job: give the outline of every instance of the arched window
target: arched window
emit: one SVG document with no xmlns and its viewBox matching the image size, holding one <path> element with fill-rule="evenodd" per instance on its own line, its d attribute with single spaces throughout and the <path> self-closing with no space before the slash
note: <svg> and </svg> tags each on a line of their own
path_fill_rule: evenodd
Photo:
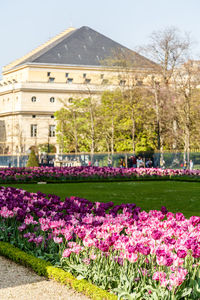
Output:
<svg viewBox="0 0 200 300">
<path fill-rule="evenodd" d="M 32 102 L 36 102 L 36 97 L 34 95 L 31 99 Z"/>
<path fill-rule="evenodd" d="M 51 103 L 55 102 L 55 98 L 53 97 L 51 97 L 50 100 Z"/>
</svg>

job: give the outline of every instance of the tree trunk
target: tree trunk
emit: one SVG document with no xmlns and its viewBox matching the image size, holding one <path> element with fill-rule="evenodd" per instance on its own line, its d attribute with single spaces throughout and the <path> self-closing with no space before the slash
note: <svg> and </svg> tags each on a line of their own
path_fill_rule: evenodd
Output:
<svg viewBox="0 0 200 300">
<path fill-rule="evenodd" d="M 172 146 L 173 150 L 176 150 L 177 148 L 177 122 L 174 118 L 173 123 L 173 127 L 174 137 Z"/>
<path fill-rule="evenodd" d="M 160 131 L 161 133 L 160 126 L 160 112 L 159 107 L 158 90 L 157 85 L 154 81 L 154 89 L 155 105 L 156 118 L 156 122 L 157 138 L 157 145 L 158 151 L 160 151 L 161 145 L 160 138 L 161 140 Z"/>
<path fill-rule="evenodd" d="M 90 98 L 90 114 L 91 130 L 91 161 L 93 164 L 93 159 L 95 147 L 95 131 L 94 120 L 93 111 L 92 102 Z"/>
<path fill-rule="evenodd" d="M 78 151 L 78 138 L 77 127 L 76 116 L 76 112 L 73 111 L 74 126 L 74 134 L 75 148 L 75 153 L 79 152 Z"/>
<path fill-rule="evenodd" d="M 185 130 L 185 139 L 184 143 L 185 142 L 184 146 L 186 161 L 187 159 L 187 163 L 189 166 L 190 154 L 190 131 L 188 126 L 187 125 L 186 123 Z"/>
<path fill-rule="evenodd" d="M 114 121 L 112 116 L 112 118 L 111 133 L 111 152 L 113 156 L 114 152 L 114 130 L 115 132 L 114 127 Z"/>
<path fill-rule="evenodd" d="M 160 111 L 160 107 L 159 94 L 158 85 L 155 81 L 154 83 L 154 91 L 155 103 L 156 121 L 157 139 L 157 146 L 159 153 L 159 162 L 158 160 L 159 165 L 163 166 L 163 160 L 164 162 L 163 155 L 163 142 L 162 132 L 161 123 L 160 118 L 161 120 Z"/>
<path fill-rule="evenodd" d="M 114 104 L 112 99 L 112 116 L 111 131 L 111 152 L 113 157 L 114 151 L 114 136 L 115 132 L 114 117 Z"/>
<path fill-rule="evenodd" d="M 186 116 L 185 127 L 185 143 L 184 148 L 185 148 L 187 164 L 189 165 L 190 155 L 190 94 L 188 97 L 188 94 L 185 98 L 185 112 Z"/>
<path fill-rule="evenodd" d="M 133 154 L 135 154 L 135 134 L 136 126 L 134 117 L 134 113 L 132 111 L 132 144 Z"/>
</svg>

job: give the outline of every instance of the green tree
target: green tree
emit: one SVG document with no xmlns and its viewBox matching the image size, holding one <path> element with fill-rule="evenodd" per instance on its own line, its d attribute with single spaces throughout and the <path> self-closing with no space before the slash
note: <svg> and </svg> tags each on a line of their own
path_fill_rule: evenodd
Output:
<svg viewBox="0 0 200 300">
<path fill-rule="evenodd" d="M 92 94 L 88 97 L 83 99 L 79 102 L 79 106 L 81 113 L 81 120 L 82 124 L 79 128 L 80 131 L 86 147 L 90 149 L 89 150 L 92 156 L 93 156 L 94 152 L 98 151 L 99 149 L 100 133 L 101 128 L 100 123 L 101 116 L 100 111 L 100 102 L 96 99 L 92 97 Z"/>
<path fill-rule="evenodd" d="M 76 153 L 81 151 L 83 147 L 82 146 L 82 139 L 80 127 L 81 129 L 83 121 L 82 118 L 82 112 L 80 106 L 81 100 L 79 99 L 71 99 L 70 102 L 64 103 L 64 107 L 55 113 L 55 115 L 57 122 L 57 140 L 62 150 L 62 152 L 74 152 Z"/>
<path fill-rule="evenodd" d="M 117 130 L 119 118 L 120 118 L 121 110 L 122 92 L 118 89 L 113 92 L 109 91 L 104 92 L 101 99 L 101 113 L 103 117 L 102 130 L 102 136 L 105 140 L 107 147 L 107 151 L 112 153 L 112 154 L 116 151 L 115 147 Z"/>
<path fill-rule="evenodd" d="M 54 145 L 47 143 L 43 143 L 45 144 L 39 144 L 38 146 L 38 150 L 39 148 L 40 152 L 49 153 L 55 153 L 56 151 L 56 149 Z"/>
<path fill-rule="evenodd" d="M 92 156 L 95 151 L 98 151 L 98 143 L 99 135 L 98 131 L 100 127 L 99 126 L 99 104 L 97 100 L 91 97 L 81 99 L 71 99 L 70 103 L 64 103 L 64 107 L 55 113 L 56 118 L 57 122 L 57 133 L 58 131 L 57 139 L 63 151 L 72 152 L 91 152 Z"/>
<path fill-rule="evenodd" d="M 27 162 L 26 167 L 38 167 L 39 165 L 38 160 L 35 154 L 35 151 L 32 149 Z"/>
<path fill-rule="evenodd" d="M 122 103 L 123 111 L 123 115 L 120 121 L 120 127 L 125 129 L 129 136 L 131 140 L 131 150 L 134 154 L 136 150 L 136 144 L 140 141 L 140 137 L 143 136 L 143 132 L 148 130 L 149 137 L 149 141 L 154 133 L 153 121 L 155 117 L 154 111 L 151 106 L 152 98 L 152 94 L 148 90 L 143 87 L 134 87 L 131 89 L 125 90 L 123 94 L 123 99 Z"/>
<path fill-rule="evenodd" d="M 181 67 L 176 73 L 176 81 L 177 95 L 178 99 L 177 104 L 178 118 L 180 130 L 180 140 L 184 150 L 184 157 L 189 163 L 191 146 L 193 145 L 193 148 L 199 148 L 199 132 L 200 112 L 200 108 L 199 91 L 197 88 L 200 82 L 200 79 L 198 65 L 193 64 L 193 61 L 190 60 Z"/>
</svg>

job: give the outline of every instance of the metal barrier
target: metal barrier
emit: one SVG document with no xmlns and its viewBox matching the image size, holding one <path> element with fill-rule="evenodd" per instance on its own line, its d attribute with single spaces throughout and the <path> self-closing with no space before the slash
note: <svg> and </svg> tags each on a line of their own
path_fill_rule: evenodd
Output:
<svg viewBox="0 0 200 300">
<path fill-rule="evenodd" d="M 18 155 L 13 156 L 11 155 L 0 155 L 0 167 L 23 167 L 25 166 L 28 159 L 28 155 L 20 155 L 22 156 Z"/>
<path fill-rule="evenodd" d="M 132 153 L 116 153 L 112 155 L 109 153 L 96 153 L 92 155 L 89 153 L 84 153 L 76 154 L 71 153 L 67 154 L 51 154 L 41 155 L 38 157 L 40 166 L 73 166 L 71 167 L 80 166 L 97 166 L 101 167 L 105 166 L 116 167 L 134 167 L 133 162 L 134 161 Z M 190 152 L 190 162 L 184 161 L 184 153 L 178 152 L 180 153 L 150 153 L 144 152 L 136 155 L 136 158 L 141 157 L 144 167 L 147 167 L 148 160 L 152 161 L 151 167 L 155 167 L 170 168 L 174 169 L 187 168 L 200 169 L 200 152 Z M 17 155 L 13 156 L 9 155 L 0 155 L 0 167 L 25 167 L 28 159 L 28 155 Z"/>
</svg>

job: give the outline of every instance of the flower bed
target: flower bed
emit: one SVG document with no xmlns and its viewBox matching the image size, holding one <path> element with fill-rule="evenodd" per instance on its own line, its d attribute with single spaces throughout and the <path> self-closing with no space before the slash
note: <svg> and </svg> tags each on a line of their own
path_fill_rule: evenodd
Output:
<svg viewBox="0 0 200 300">
<path fill-rule="evenodd" d="M 191 180 L 200 181 L 200 170 L 180 170 L 153 168 L 121 168 L 99 167 L 34 167 L 32 168 L 0 168 L 0 183 L 17 182 L 40 182 L 38 181 L 46 182 L 50 182 L 93 181 L 105 181 L 112 180 L 110 181 L 123 180 L 187 180 Z"/>
<path fill-rule="evenodd" d="M 85 279 L 104 289 L 117 294 L 125 299 L 163 299 L 183 299 L 187 297 L 191 299 L 199 299 L 200 295 L 200 217 L 192 217 L 186 220 L 182 213 L 172 214 L 163 207 L 160 212 L 153 210 L 148 213 L 132 204 L 123 204 L 115 206 L 111 203 L 92 203 L 88 200 L 75 197 L 67 198 L 62 203 L 56 195 L 47 195 L 40 193 L 31 193 L 18 189 L 0 187 L 0 241 L 8 242 L 33 255 L 43 259 L 71 273 L 80 280 Z"/>
</svg>

